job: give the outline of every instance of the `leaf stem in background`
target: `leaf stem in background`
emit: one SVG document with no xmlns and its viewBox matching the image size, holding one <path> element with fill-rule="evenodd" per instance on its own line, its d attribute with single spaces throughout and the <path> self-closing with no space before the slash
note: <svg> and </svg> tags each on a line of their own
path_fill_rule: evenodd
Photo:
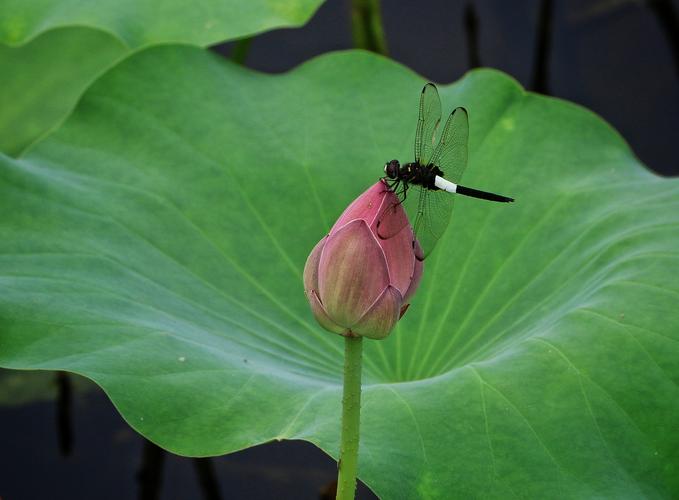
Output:
<svg viewBox="0 0 679 500">
<path fill-rule="evenodd" d="M 57 397 L 56 401 L 57 413 L 57 432 L 60 450 L 63 456 L 67 456 L 71 454 L 73 445 L 72 408 L 72 387 L 71 380 L 67 372 L 60 371 L 56 371 Z"/>
<path fill-rule="evenodd" d="M 388 55 L 387 46 L 382 21 L 380 4 L 380 0 L 351 0 L 351 12 L 353 40 L 356 47 L 375 52 L 384 55 Z"/>
<path fill-rule="evenodd" d="M 479 21 L 473 4 L 470 0 L 464 7 L 464 24 L 467 41 L 468 64 L 469 68 L 476 68 L 481 66 L 480 55 L 479 56 L 478 27 Z"/>
<path fill-rule="evenodd" d="M 215 472 L 212 460 L 208 457 L 203 458 L 193 458 L 192 461 L 198 476 L 203 498 L 205 500 L 221 500 L 221 495 L 219 489 L 219 484 Z"/>
<path fill-rule="evenodd" d="M 237 64 L 244 65 L 250 48 L 253 37 L 247 37 L 241 39 L 236 42 L 232 51 L 231 56 L 231 60 Z"/>
<path fill-rule="evenodd" d="M 542 0 L 538 8 L 538 12 L 535 60 L 531 87 L 536 93 L 549 94 L 549 60 L 551 49 L 551 38 L 553 10 L 553 0 Z"/>
<path fill-rule="evenodd" d="M 165 457 L 165 451 L 150 441 L 144 439 L 144 444 L 142 454 L 142 461 L 139 469 L 137 473 L 137 480 L 139 484 L 138 495 L 138 500 L 158 500 L 160 496 L 162 484 L 162 477 L 163 465 Z"/>
<path fill-rule="evenodd" d="M 341 439 L 339 469 L 336 500 L 353 500 L 355 495 L 358 459 L 360 411 L 362 348 L 362 337 L 345 337 L 344 385 L 343 390 Z"/>
<path fill-rule="evenodd" d="M 679 15 L 674 5 L 671 0 L 647 0 L 646 3 L 648 7 L 655 15 L 666 37 L 674 56 L 675 66 L 675 70 L 679 73 Z"/>
</svg>

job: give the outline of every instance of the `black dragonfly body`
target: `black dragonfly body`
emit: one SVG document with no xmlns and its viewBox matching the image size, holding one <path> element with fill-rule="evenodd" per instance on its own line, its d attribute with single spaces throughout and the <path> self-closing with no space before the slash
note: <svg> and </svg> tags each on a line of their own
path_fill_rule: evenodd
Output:
<svg viewBox="0 0 679 500">
<path fill-rule="evenodd" d="M 384 167 L 386 185 L 398 195 L 398 204 L 403 204 L 413 227 L 415 238 L 421 248 L 421 258 L 427 257 L 448 225 L 451 217 L 455 195 L 458 194 L 498 202 L 514 202 L 512 198 L 463 186 L 458 183 L 467 165 L 469 127 L 467 111 L 461 107 L 456 108 L 449 116 L 438 143 L 435 148 L 436 131 L 441 119 L 441 107 L 439 95 L 435 85 L 429 83 L 424 86 L 421 94 L 415 144 L 415 161 L 401 165 L 398 160 L 391 160 Z M 404 220 L 402 225 L 396 224 L 382 225 L 378 222 L 378 235 L 383 238 L 391 237 L 403 228 L 408 222 Z M 415 197 L 408 191 L 413 187 L 417 188 Z"/>
</svg>

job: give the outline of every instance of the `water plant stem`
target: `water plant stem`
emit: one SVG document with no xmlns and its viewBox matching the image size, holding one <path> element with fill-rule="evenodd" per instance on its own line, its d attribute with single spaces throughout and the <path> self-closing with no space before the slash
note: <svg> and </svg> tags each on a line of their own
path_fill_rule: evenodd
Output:
<svg viewBox="0 0 679 500">
<path fill-rule="evenodd" d="M 344 385 L 343 387 L 341 441 L 336 500 L 353 500 L 355 495 L 358 459 L 359 439 L 360 409 L 362 353 L 362 337 L 345 337 Z"/>
<path fill-rule="evenodd" d="M 247 37 L 242 39 L 241 39 L 236 42 L 231 54 L 231 60 L 237 64 L 244 65 L 253 39 L 253 37 Z"/>
<path fill-rule="evenodd" d="M 351 8 L 352 30 L 355 47 L 387 55 L 387 47 L 385 35 L 382 23 L 382 19 L 380 5 L 380 0 L 351 0 Z"/>
</svg>

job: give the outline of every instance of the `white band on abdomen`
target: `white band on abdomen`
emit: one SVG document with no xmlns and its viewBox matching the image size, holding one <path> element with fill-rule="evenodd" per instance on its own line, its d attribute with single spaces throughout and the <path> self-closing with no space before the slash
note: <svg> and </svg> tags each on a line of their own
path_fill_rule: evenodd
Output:
<svg viewBox="0 0 679 500">
<path fill-rule="evenodd" d="M 457 189 L 457 185 L 439 176 L 435 176 L 435 186 L 440 189 L 452 193 L 456 193 Z"/>
</svg>

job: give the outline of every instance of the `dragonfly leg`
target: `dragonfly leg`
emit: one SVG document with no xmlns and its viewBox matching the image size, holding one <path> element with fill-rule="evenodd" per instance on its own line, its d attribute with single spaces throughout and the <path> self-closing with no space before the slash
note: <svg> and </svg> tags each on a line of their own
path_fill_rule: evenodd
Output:
<svg viewBox="0 0 679 500">
<path fill-rule="evenodd" d="M 400 190 L 394 193 L 399 197 L 399 204 L 401 204 L 406 200 L 407 196 L 407 192 L 409 187 L 404 181 L 402 184 L 401 182 Z"/>
<path fill-rule="evenodd" d="M 409 187 L 407 183 L 399 179 L 382 178 L 387 186 L 399 199 L 399 204 L 403 203 L 407 196 L 407 191 Z"/>
<path fill-rule="evenodd" d="M 390 190 L 396 192 L 396 189 L 400 183 L 400 180 L 396 179 L 392 179 L 385 177 L 382 178 L 382 179 Z"/>
</svg>

